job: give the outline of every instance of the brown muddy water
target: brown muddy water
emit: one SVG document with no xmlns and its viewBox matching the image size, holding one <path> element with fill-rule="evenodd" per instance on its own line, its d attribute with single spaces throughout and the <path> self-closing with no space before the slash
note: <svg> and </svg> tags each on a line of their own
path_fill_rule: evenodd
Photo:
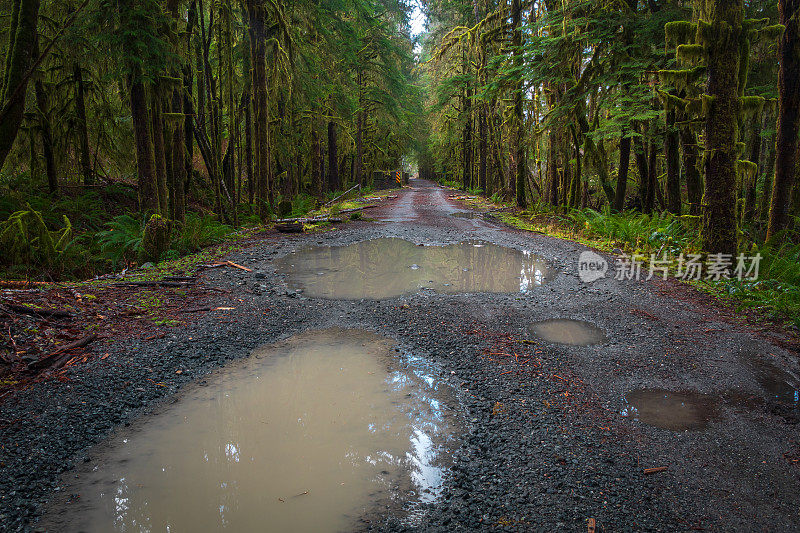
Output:
<svg viewBox="0 0 800 533">
<path fill-rule="evenodd" d="M 220 531 L 333 532 L 353 530 L 361 519 L 393 512 L 412 523 L 422 504 L 437 499 L 458 430 L 458 416 L 447 406 L 456 404 L 447 387 L 436 382 L 421 361 L 393 354 L 391 341 L 363 331 L 332 329 L 306 333 L 254 352 L 252 357 L 226 368 L 136 429 L 112 437 L 111 444 L 68 491 L 81 497 L 50 512 L 43 521 L 48 530 L 115 531 Z"/>
<path fill-rule="evenodd" d="M 531 324 L 529 331 L 535 336 L 548 342 L 578 346 L 587 346 L 606 342 L 607 338 L 603 330 L 592 324 L 584 321 L 569 319 L 549 319 Z"/>
<path fill-rule="evenodd" d="M 711 397 L 694 392 L 679 392 L 660 389 L 639 389 L 627 393 L 624 398 L 626 405 L 620 414 L 649 425 L 674 431 L 697 430 L 705 428 L 708 422 L 717 416 L 717 410 L 716 403 Z"/>
<path fill-rule="evenodd" d="M 302 290 L 306 296 L 339 299 L 378 299 L 395 297 L 427 289 L 443 293 L 495 292 L 500 293 L 526 292 L 550 279 L 554 272 L 544 260 L 531 253 L 489 243 L 467 242 L 442 246 L 419 246 L 400 238 L 380 238 L 337 247 L 309 247 L 290 254 L 277 262 L 277 272 L 286 275 L 289 287 Z"/>
</svg>

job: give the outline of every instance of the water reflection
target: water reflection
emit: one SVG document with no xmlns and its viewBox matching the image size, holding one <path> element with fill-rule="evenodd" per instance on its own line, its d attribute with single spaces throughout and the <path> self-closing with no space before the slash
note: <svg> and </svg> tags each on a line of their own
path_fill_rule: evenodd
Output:
<svg viewBox="0 0 800 533">
<path fill-rule="evenodd" d="M 660 389 L 639 389 L 627 393 L 624 399 L 625 405 L 620 414 L 653 426 L 674 431 L 696 430 L 705 428 L 708 422 L 717 416 L 716 403 L 714 399 L 696 392 L 687 391 L 679 392 Z"/>
<path fill-rule="evenodd" d="M 422 289 L 432 289 L 442 293 L 495 292 L 505 293 L 526 292 L 550 279 L 553 272 L 544 260 L 528 251 L 522 251 L 487 243 L 468 242 L 443 246 L 418 246 L 406 240 L 395 238 L 381 238 L 339 247 L 308 247 L 278 260 L 278 271 L 287 275 L 289 284 L 294 288 L 303 289 L 308 296 L 342 299 L 387 298 L 412 293 Z"/>
<path fill-rule="evenodd" d="M 98 469 L 90 469 L 70 491 L 80 493 L 81 499 L 53 529 L 100 531 L 349 531 L 359 517 L 376 509 L 412 509 L 438 497 L 455 435 L 455 420 L 442 397 L 443 389 L 426 371 L 392 356 L 390 342 L 366 332 L 334 329 L 302 334 L 281 345 L 258 351 L 258 356 L 231 367 L 135 431 L 123 442 L 120 437 Z"/>
</svg>

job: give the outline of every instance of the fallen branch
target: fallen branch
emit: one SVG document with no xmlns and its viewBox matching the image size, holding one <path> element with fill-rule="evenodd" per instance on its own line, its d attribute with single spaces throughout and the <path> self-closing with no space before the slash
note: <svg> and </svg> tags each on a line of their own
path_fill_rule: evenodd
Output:
<svg viewBox="0 0 800 533">
<path fill-rule="evenodd" d="M 6 280 L 0 280 L 0 288 L 26 288 L 38 286 L 47 286 L 54 284 L 51 282 L 29 281 Z"/>
<path fill-rule="evenodd" d="M 179 281 L 128 281 L 124 282 L 114 283 L 113 286 L 150 286 L 173 287 L 189 287 L 193 284 L 187 282 Z"/>
<path fill-rule="evenodd" d="M 335 202 L 339 199 L 343 197 L 356 188 L 360 188 L 358 189 L 361 190 L 361 184 L 357 184 L 352 187 L 340 195 L 336 197 L 330 201 L 324 204 L 324 206 L 330 205 L 331 204 Z"/>
<path fill-rule="evenodd" d="M 30 371 L 35 371 L 50 366 L 58 367 L 64 355 L 70 355 L 64 353 L 75 349 L 84 347 L 98 338 L 97 334 L 93 333 L 76 341 L 63 346 L 40 359 L 27 365 L 27 369 Z M 66 362 L 67 358 L 62 362 Z"/>
<path fill-rule="evenodd" d="M 66 318 L 71 318 L 75 316 L 75 314 L 68 311 L 57 309 L 36 308 L 25 305 L 10 303 L 3 303 L 2 305 L 15 312 L 30 315 L 37 315 L 43 317 Z"/>
<path fill-rule="evenodd" d="M 647 475 L 666 471 L 669 468 L 666 466 L 661 466 L 663 467 L 658 467 L 648 468 L 644 469 L 644 474 Z"/>
</svg>

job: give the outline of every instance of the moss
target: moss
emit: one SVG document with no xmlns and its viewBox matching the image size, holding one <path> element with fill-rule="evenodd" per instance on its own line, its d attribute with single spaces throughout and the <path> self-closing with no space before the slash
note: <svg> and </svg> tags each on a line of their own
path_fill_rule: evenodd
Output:
<svg viewBox="0 0 800 533">
<path fill-rule="evenodd" d="M 678 45 L 689 43 L 692 39 L 698 27 L 693 23 L 686 21 L 675 21 L 665 24 L 665 39 L 667 48 Z"/>
<path fill-rule="evenodd" d="M 158 262 L 161 256 L 168 249 L 171 230 L 171 221 L 157 214 L 153 214 L 145 226 L 142 240 L 140 260 L 144 262 Z"/>
<path fill-rule="evenodd" d="M 703 45 L 697 44 L 684 44 L 677 47 L 675 56 L 677 61 L 692 64 L 697 62 L 702 58 L 705 51 Z"/>
<path fill-rule="evenodd" d="M 750 161 L 744 160 L 736 160 L 736 169 L 737 175 L 740 179 L 751 180 L 757 174 L 758 170 L 758 165 Z"/>
<path fill-rule="evenodd" d="M 748 96 L 740 98 L 740 121 L 747 117 L 751 117 L 760 115 L 765 107 L 766 99 L 760 96 Z"/>
<path fill-rule="evenodd" d="M 666 111 L 670 111 L 675 109 L 684 110 L 688 104 L 687 100 L 681 98 L 659 90 L 658 95 L 664 105 Z"/>
<path fill-rule="evenodd" d="M 785 26 L 780 24 L 775 25 L 767 26 L 757 31 L 757 34 L 754 40 L 761 41 L 775 41 L 779 39 L 783 34 L 785 30 Z"/>
</svg>

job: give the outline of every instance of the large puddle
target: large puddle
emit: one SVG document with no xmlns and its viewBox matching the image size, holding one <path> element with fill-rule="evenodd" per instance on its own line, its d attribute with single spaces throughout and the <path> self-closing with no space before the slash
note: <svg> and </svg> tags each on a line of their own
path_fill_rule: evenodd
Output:
<svg viewBox="0 0 800 533">
<path fill-rule="evenodd" d="M 500 293 L 526 292 L 550 279 L 552 271 L 545 261 L 532 253 L 487 243 L 468 242 L 443 246 L 419 246 L 400 238 L 380 238 L 338 247 L 311 247 L 302 249 L 279 260 L 277 267 L 279 272 L 287 275 L 287 281 L 292 288 L 302 290 L 307 296 L 340 299 L 376 299 L 396 297 L 423 289 L 431 289 L 441 293 L 495 292 Z"/>
<path fill-rule="evenodd" d="M 366 332 L 334 329 L 302 334 L 280 344 L 255 351 L 253 356 L 228 368 L 137 429 L 114 437 L 110 448 L 81 479 L 78 486 L 66 488 L 71 493 L 79 493 L 81 498 L 44 518 L 53 530 L 122 531 L 219 531 L 332 532 L 353 530 L 360 518 L 389 510 L 412 520 L 419 505 L 437 498 L 455 438 L 457 419 L 445 404 L 452 401 L 445 387 L 436 383 L 417 361 L 403 360 L 391 352 L 392 342 Z"/>
<path fill-rule="evenodd" d="M 715 418 L 717 414 L 715 401 L 710 397 L 694 392 L 678 392 L 659 389 L 639 389 L 628 393 L 625 397 L 626 405 L 621 414 L 653 426 L 674 431 L 695 430 L 703 429 L 711 419 Z"/>
<path fill-rule="evenodd" d="M 586 346 L 603 343 L 607 341 L 604 331 L 598 327 L 590 323 L 584 321 L 569 319 L 550 319 L 531 324 L 529 329 L 532 334 L 548 342 L 578 346 Z"/>
</svg>

